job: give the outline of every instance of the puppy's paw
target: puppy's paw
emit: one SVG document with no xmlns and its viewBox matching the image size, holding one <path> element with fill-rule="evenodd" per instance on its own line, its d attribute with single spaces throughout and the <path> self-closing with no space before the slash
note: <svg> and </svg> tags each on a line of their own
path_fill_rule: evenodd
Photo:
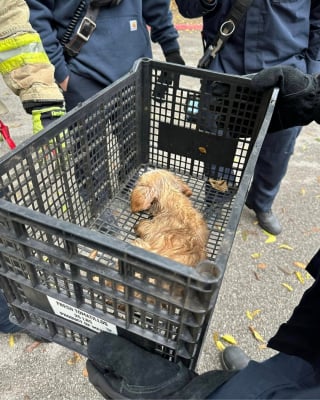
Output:
<svg viewBox="0 0 320 400">
<path fill-rule="evenodd" d="M 141 238 L 144 238 L 149 230 L 150 228 L 150 224 L 152 223 L 152 219 L 150 218 L 148 219 L 146 219 L 142 220 L 134 226 L 134 230 L 136 235 Z"/>
</svg>

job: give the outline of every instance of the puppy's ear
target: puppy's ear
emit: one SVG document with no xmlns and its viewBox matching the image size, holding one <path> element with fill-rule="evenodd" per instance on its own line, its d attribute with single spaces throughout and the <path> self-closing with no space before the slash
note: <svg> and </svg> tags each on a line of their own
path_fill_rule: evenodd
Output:
<svg viewBox="0 0 320 400">
<path fill-rule="evenodd" d="M 138 186 L 133 189 L 133 190 L 131 194 L 131 211 L 133 212 L 137 212 L 147 210 L 151 207 L 152 202 L 154 201 L 156 196 L 155 193 L 154 189 L 146 186 Z"/>
</svg>

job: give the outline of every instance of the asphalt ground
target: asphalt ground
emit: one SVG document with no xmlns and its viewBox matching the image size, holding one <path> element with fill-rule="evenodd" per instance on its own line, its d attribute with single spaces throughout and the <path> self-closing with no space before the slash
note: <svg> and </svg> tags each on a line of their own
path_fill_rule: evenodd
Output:
<svg viewBox="0 0 320 400">
<path fill-rule="evenodd" d="M 197 369 L 199 373 L 219 368 L 219 351 L 215 345 L 214 337 L 230 334 L 252 359 L 261 361 L 276 353 L 265 347 L 265 343 L 277 330 L 280 324 L 288 318 L 304 292 L 312 280 L 301 267 L 307 263 L 318 249 L 320 242 L 320 164 L 319 160 L 320 146 L 320 127 L 313 123 L 303 129 L 297 141 L 295 152 L 290 162 L 288 171 L 274 205 L 274 211 L 279 217 L 283 226 L 283 232 L 273 241 L 258 227 L 253 212 L 244 207 L 234 241 L 218 299 L 203 346 Z M 85 357 L 75 357 L 73 352 L 59 345 L 52 343 L 36 343 L 26 335 L 14 335 L 14 342 L 9 340 L 9 335 L 0 334 L 1 357 L 0 372 L 0 386 L 1 400 L 82 399 L 102 399 L 101 395 L 93 388 L 85 374 Z M 0 81 L 1 98 L 7 105 L 10 112 L 1 119 L 10 127 L 11 134 L 16 143 L 20 143 L 31 135 L 31 117 L 24 112 L 18 98 Z M 200 31 L 184 30 L 179 33 L 183 56 L 189 66 L 195 66 L 201 54 L 201 44 Z M 161 51 L 154 45 L 154 57 L 163 61 Z M 3 141 L 0 145 L 0 156 L 10 150 Z M 250 328 L 261 336 L 260 340 L 254 337 Z M 222 344 L 229 345 L 225 340 L 221 339 Z M 289 285 L 290 290 L 282 284 Z"/>
</svg>

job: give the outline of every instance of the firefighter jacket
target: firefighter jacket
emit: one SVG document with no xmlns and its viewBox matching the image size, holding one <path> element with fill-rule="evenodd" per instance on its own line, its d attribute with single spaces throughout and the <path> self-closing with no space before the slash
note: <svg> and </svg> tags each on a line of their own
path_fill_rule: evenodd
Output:
<svg viewBox="0 0 320 400">
<path fill-rule="evenodd" d="M 38 34 L 31 26 L 29 22 L 29 10 L 27 4 L 22 0 L 0 0 L 0 72 L 6 84 L 15 94 L 19 96 L 26 111 L 31 112 L 34 107 L 42 107 L 48 105 L 59 104 L 63 105 L 63 95 L 54 80 L 54 68 L 50 62 L 43 48 L 41 40 Z"/>
</svg>

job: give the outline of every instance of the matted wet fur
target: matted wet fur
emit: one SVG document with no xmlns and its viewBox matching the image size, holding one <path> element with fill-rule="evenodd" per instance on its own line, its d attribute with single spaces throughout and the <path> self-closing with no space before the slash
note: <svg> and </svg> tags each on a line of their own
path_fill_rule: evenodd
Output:
<svg viewBox="0 0 320 400">
<path fill-rule="evenodd" d="M 195 209 L 189 197 L 192 195 L 192 191 L 186 183 L 170 171 L 158 169 L 144 173 L 138 180 L 131 194 L 131 209 L 134 213 L 143 211 L 147 211 L 152 217 L 141 221 L 134 227 L 138 238 L 132 242 L 137 246 L 179 262 L 188 266 L 194 267 L 201 261 L 207 258 L 207 253 L 206 249 L 209 234 L 207 225 L 201 213 Z"/>
</svg>

